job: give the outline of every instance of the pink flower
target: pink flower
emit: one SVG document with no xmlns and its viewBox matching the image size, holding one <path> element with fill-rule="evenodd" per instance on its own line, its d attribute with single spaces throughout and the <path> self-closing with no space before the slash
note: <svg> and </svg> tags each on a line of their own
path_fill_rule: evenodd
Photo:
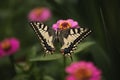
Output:
<svg viewBox="0 0 120 80">
<path fill-rule="evenodd" d="M 57 23 L 53 24 L 52 28 L 55 30 L 63 30 L 71 28 L 78 28 L 79 27 L 78 22 L 73 20 L 74 19 L 68 19 L 66 20 L 58 20 Z"/>
<path fill-rule="evenodd" d="M 37 7 L 39 8 L 36 8 L 32 10 L 29 12 L 28 17 L 30 21 L 39 21 L 44 22 L 50 19 L 51 17 L 51 12 L 49 8 L 41 7 Z"/>
<path fill-rule="evenodd" d="M 71 64 L 71 65 L 66 68 L 66 72 L 70 75 L 66 77 L 66 80 L 101 80 L 101 72 L 97 67 L 96 68 L 92 62 L 88 62 L 83 61 L 79 62 L 75 62 Z"/>
<path fill-rule="evenodd" d="M 4 39 L 1 43 L 0 41 L 0 57 L 2 57 L 8 55 L 14 54 L 15 52 L 19 50 L 20 46 L 20 43 L 18 39 L 14 38 L 6 38 L 8 39 Z"/>
<path fill-rule="evenodd" d="M 66 80 L 76 80 L 76 78 L 72 75 L 70 75 L 66 77 Z"/>
</svg>

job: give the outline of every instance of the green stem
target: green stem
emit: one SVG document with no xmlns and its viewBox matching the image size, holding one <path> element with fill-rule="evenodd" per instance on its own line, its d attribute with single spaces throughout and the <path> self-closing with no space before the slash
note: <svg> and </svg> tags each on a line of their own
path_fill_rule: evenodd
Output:
<svg viewBox="0 0 120 80">
<path fill-rule="evenodd" d="M 15 76 L 16 75 L 15 64 L 14 66 L 15 60 L 14 62 L 14 57 L 15 56 L 11 55 L 9 57 L 11 63 L 12 71 L 12 75 Z"/>
<path fill-rule="evenodd" d="M 65 70 L 66 66 L 66 58 L 67 57 L 63 56 L 63 73 L 64 71 L 63 76 L 63 80 L 65 80 L 65 76 L 66 74 Z"/>
</svg>

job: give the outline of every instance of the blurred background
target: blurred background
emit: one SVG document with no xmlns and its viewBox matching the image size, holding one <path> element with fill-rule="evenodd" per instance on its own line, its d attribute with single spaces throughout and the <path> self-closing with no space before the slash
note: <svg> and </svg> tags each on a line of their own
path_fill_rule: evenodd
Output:
<svg viewBox="0 0 120 80">
<path fill-rule="evenodd" d="M 92 30 L 92 34 L 83 42 L 77 47 L 79 48 L 76 53 L 73 57 L 74 61 L 84 60 L 88 61 L 92 61 L 102 72 L 102 80 L 119 80 L 119 71 L 120 65 L 119 67 L 120 61 L 119 63 L 120 51 L 120 42 L 119 44 L 120 38 L 119 32 L 120 30 L 120 4 L 119 6 L 120 1 L 118 0 L 24 0 L 26 1 L 18 0 L 3 0 L 0 4 L 0 38 L 1 44 L 4 39 L 13 37 L 18 39 L 20 43 L 20 47 L 18 51 L 12 52 L 16 54 L 14 54 L 0 57 L 0 79 L 3 80 L 63 80 L 63 72 L 60 70 L 64 69 L 64 63 L 63 58 L 59 55 L 54 55 L 49 57 L 49 54 L 46 58 L 41 57 L 41 54 L 44 53 L 39 41 L 34 33 L 32 29 L 29 25 L 29 22 L 34 20 L 34 19 L 31 14 L 35 15 L 34 14 L 34 13 L 39 15 L 39 8 L 41 12 L 42 10 L 47 8 L 50 12 L 50 14 L 48 14 L 48 18 L 41 20 L 42 19 L 37 20 L 43 22 L 46 24 L 50 27 L 59 20 L 62 19 L 72 19 L 78 22 L 80 26 L 89 28 Z M 39 76 L 46 75 L 47 73 L 47 77 L 44 79 Z M 66 65 L 71 63 L 70 59 Z"/>
</svg>

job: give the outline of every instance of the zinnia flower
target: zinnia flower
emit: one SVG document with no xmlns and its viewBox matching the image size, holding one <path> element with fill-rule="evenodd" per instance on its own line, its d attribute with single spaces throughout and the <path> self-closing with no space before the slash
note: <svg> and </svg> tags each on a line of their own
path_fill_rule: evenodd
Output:
<svg viewBox="0 0 120 80">
<path fill-rule="evenodd" d="M 39 21 L 44 22 L 51 18 L 51 12 L 49 8 L 41 7 L 37 7 L 39 8 L 36 8 L 30 11 L 30 13 L 28 15 L 29 20 L 32 21 Z"/>
<path fill-rule="evenodd" d="M 69 74 L 66 78 L 66 80 L 101 80 L 101 71 L 95 66 L 94 65 L 92 62 L 88 62 L 83 61 L 79 62 L 74 62 L 69 66 L 66 68 L 66 72 Z"/>
<path fill-rule="evenodd" d="M 20 48 L 20 43 L 18 39 L 14 38 L 6 38 L 8 39 L 4 39 L 1 43 L 0 41 L 0 57 L 4 57 L 3 56 L 14 54 L 17 50 L 18 52 L 19 46 Z"/>
<path fill-rule="evenodd" d="M 58 20 L 57 23 L 53 24 L 52 28 L 55 30 L 63 30 L 71 28 L 78 28 L 79 27 L 78 22 L 73 20 L 74 19 L 68 19 L 66 20 Z"/>
</svg>

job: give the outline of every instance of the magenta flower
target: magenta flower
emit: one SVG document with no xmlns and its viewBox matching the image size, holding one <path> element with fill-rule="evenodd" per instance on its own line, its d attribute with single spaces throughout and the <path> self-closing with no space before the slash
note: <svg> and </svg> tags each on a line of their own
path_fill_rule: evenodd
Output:
<svg viewBox="0 0 120 80">
<path fill-rule="evenodd" d="M 39 21 L 44 22 L 50 19 L 51 17 L 51 12 L 49 8 L 41 7 L 37 7 L 39 8 L 36 8 L 30 11 L 28 15 L 28 19 L 31 21 Z"/>
<path fill-rule="evenodd" d="M 88 62 L 82 61 L 80 62 L 75 62 L 71 64 L 71 65 L 66 68 L 66 72 L 69 74 L 66 78 L 66 80 L 101 80 L 101 71 L 95 66 L 94 65 L 92 62 Z"/>
<path fill-rule="evenodd" d="M 8 38 L 6 39 L 1 42 L 0 43 L 0 57 L 2 57 L 8 55 L 14 54 L 15 52 L 19 50 L 20 46 L 20 43 L 18 39 L 14 38 Z"/>
<path fill-rule="evenodd" d="M 55 30 L 64 30 L 70 28 L 78 28 L 79 27 L 78 22 L 73 20 L 74 19 L 68 19 L 66 20 L 58 20 L 57 23 L 53 24 L 52 28 Z"/>
</svg>

